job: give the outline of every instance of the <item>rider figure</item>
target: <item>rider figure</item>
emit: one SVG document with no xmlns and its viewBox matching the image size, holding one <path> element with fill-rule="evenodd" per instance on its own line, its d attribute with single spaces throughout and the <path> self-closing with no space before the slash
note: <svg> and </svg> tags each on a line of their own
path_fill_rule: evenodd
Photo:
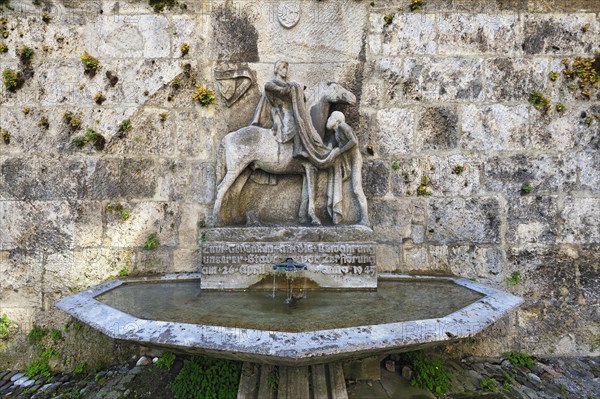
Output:
<svg viewBox="0 0 600 399">
<path fill-rule="evenodd" d="M 324 144 L 321 138 L 314 128 L 304 100 L 303 88 L 297 83 L 288 79 L 288 72 L 289 64 L 285 61 L 279 61 L 275 63 L 274 70 L 275 78 L 265 83 L 264 93 L 259 103 L 251 124 L 272 129 L 280 143 L 286 143 L 293 140 L 293 157 L 305 157 L 310 163 L 320 169 L 329 167 L 337 154 Z"/>
</svg>

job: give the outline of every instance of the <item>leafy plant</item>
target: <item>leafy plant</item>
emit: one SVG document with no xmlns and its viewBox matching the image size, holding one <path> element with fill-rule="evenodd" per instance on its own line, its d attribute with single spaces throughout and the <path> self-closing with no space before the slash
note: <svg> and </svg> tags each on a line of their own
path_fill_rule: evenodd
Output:
<svg viewBox="0 0 600 399">
<path fill-rule="evenodd" d="M 561 102 L 557 102 L 555 107 L 556 111 L 560 113 L 564 112 L 565 108 L 566 108 L 564 104 Z"/>
<path fill-rule="evenodd" d="M 494 392 L 498 389 L 498 383 L 495 378 L 491 377 L 486 377 L 481 380 L 480 381 L 480 386 L 483 390 L 487 391 Z"/>
<path fill-rule="evenodd" d="M 107 100 L 106 99 L 106 98 L 102 92 L 98 92 L 94 95 L 93 99 L 96 103 L 100 105 Z"/>
<path fill-rule="evenodd" d="M 80 363 L 79 363 L 74 367 L 73 372 L 73 374 L 78 375 L 84 374 L 86 370 L 87 366 L 88 365 L 84 362 Z"/>
<path fill-rule="evenodd" d="M 118 272 L 118 276 L 120 277 L 124 277 L 128 276 L 128 269 L 126 267 L 122 267 Z"/>
<path fill-rule="evenodd" d="M 66 122 L 71 128 L 76 129 L 80 127 L 81 127 L 82 122 L 79 115 L 69 111 L 66 111 L 63 115 L 63 117 Z"/>
<path fill-rule="evenodd" d="M 385 15 L 384 14 L 383 20 L 384 18 L 384 26 L 388 26 L 391 25 L 395 16 L 395 13 L 390 13 Z"/>
<path fill-rule="evenodd" d="M 50 368 L 47 359 L 36 359 L 27 365 L 24 374 L 29 378 L 34 379 L 38 379 L 42 378 L 49 379 L 51 378 Z"/>
<path fill-rule="evenodd" d="M 534 366 L 534 362 L 532 358 L 528 354 L 521 352 L 512 351 L 507 353 L 503 356 L 508 360 L 515 366 L 524 366 L 530 368 Z"/>
<path fill-rule="evenodd" d="M 550 72 L 549 72 L 548 76 L 551 81 L 556 81 L 558 79 L 559 75 L 557 72 L 552 71 Z"/>
<path fill-rule="evenodd" d="M 393 161 L 391 166 L 393 170 L 398 170 L 400 169 L 400 165 L 398 161 Z"/>
<path fill-rule="evenodd" d="M 164 123 L 168 118 L 169 114 L 166 112 L 164 112 L 159 114 L 160 120 L 160 121 Z"/>
<path fill-rule="evenodd" d="M 549 109 L 550 105 L 550 101 L 542 92 L 538 90 L 535 90 L 529 94 L 529 103 L 539 110 L 545 112 Z"/>
<path fill-rule="evenodd" d="M 99 149 L 103 148 L 105 141 L 104 137 L 100 134 L 91 128 L 87 127 L 83 137 L 78 137 L 73 140 L 73 144 L 78 148 L 81 148 L 88 144 L 91 144 L 95 146 Z"/>
<path fill-rule="evenodd" d="M 581 95 L 587 99 L 591 99 L 594 91 L 600 89 L 600 76 L 596 66 L 600 61 L 600 53 L 596 53 L 595 57 L 576 57 L 572 63 L 567 59 L 563 59 L 561 63 L 565 66 L 562 72 L 566 78 L 577 81 L 576 83 L 572 83 L 568 86 L 573 90 L 580 89 Z"/>
<path fill-rule="evenodd" d="M 511 274 L 510 278 L 508 278 L 508 284 L 513 286 L 517 284 L 521 281 L 521 277 L 520 272 L 516 271 Z"/>
<path fill-rule="evenodd" d="M 38 123 L 38 126 L 43 127 L 41 128 L 48 129 L 49 127 L 49 121 L 47 117 L 42 117 Z"/>
<path fill-rule="evenodd" d="M 50 336 L 53 342 L 57 342 L 58 341 L 62 338 L 62 333 L 59 329 L 53 328 L 50 332 Z"/>
<path fill-rule="evenodd" d="M 214 103 L 216 98 L 215 93 L 211 88 L 203 87 L 196 83 L 195 86 L 197 90 L 193 95 L 191 99 L 198 101 L 204 108 Z"/>
<path fill-rule="evenodd" d="M 2 338 L 8 335 L 9 329 L 11 322 L 7 315 L 3 314 L 0 318 L 0 338 Z"/>
<path fill-rule="evenodd" d="M 8 51 L 8 47 L 5 43 L 1 42 L 0 45 L 0 53 L 7 53 Z"/>
<path fill-rule="evenodd" d="M 5 129 L 1 128 L 0 129 L 0 135 L 2 138 L 2 139 L 6 145 L 10 144 L 11 136 L 10 132 Z"/>
<path fill-rule="evenodd" d="M 100 63 L 98 59 L 89 54 L 87 50 L 84 51 L 84 52 L 80 57 L 81 60 L 84 68 L 84 72 L 91 75 L 94 75 L 97 71 L 100 65 Z"/>
<path fill-rule="evenodd" d="M 526 194 L 528 194 L 532 192 L 533 188 L 531 184 L 527 182 L 528 183 L 523 183 L 521 187 L 521 193 Z"/>
<path fill-rule="evenodd" d="M 422 8 L 425 4 L 425 0 L 411 0 L 411 2 L 409 8 L 412 11 L 416 11 Z"/>
<path fill-rule="evenodd" d="M 52 21 L 52 17 L 47 13 L 46 12 L 42 12 L 41 17 L 43 22 L 48 23 L 50 23 Z"/>
<path fill-rule="evenodd" d="M 458 175 L 459 175 L 464 171 L 464 167 L 465 166 L 456 164 L 452 168 L 452 173 Z"/>
<path fill-rule="evenodd" d="M 194 357 L 190 360 L 186 360 L 183 367 L 169 387 L 175 393 L 175 398 L 198 399 L 212 398 L 225 399 L 236 399 L 241 370 L 241 363 L 234 361 L 204 357 Z"/>
<path fill-rule="evenodd" d="M 156 13 L 160 13 L 166 9 L 171 9 L 177 5 L 179 4 L 177 0 L 149 0 L 149 5 L 153 7 L 153 8 Z"/>
<path fill-rule="evenodd" d="M 17 72 L 11 69 L 7 68 L 8 69 L 4 69 L 2 73 L 3 83 L 7 89 L 13 91 L 17 88 L 18 84 L 18 76 Z"/>
<path fill-rule="evenodd" d="M 568 392 L 567 386 L 566 385 L 561 383 L 559 386 L 559 393 L 563 396 L 565 396 Z"/>
<path fill-rule="evenodd" d="M 429 187 L 430 179 L 426 176 L 422 176 L 421 179 L 420 184 L 417 188 L 416 193 L 417 191 L 417 196 L 430 196 L 431 194 L 432 193 L 427 190 L 428 185 Z"/>
<path fill-rule="evenodd" d="M 175 78 L 172 83 L 173 88 L 176 90 L 180 88 L 181 84 L 181 79 L 177 78 Z"/>
<path fill-rule="evenodd" d="M 159 241 L 157 237 L 157 233 L 153 231 L 147 238 L 144 244 L 144 249 L 148 250 L 152 250 L 156 248 L 159 244 Z"/>
<path fill-rule="evenodd" d="M 413 364 L 413 377 L 411 381 L 411 385 L 421 388 L 427 388 L 438 396 L 448 391 L 450 387 L 450 376 L 443 367 L 442 362 L 438 359 L 432 359 L 427 357 L 421 352 L 415 352 L 408 355 Z"/>
<path fill-rule="evenodd" d="M 49 332 L 50 331 L 46 328 L 35 325 L 34 325 L 32 329 L 28 334 L 26 338 L 29 343 L 31 344 L 35 344 L 42 340 Z"/>
<path fill-rule="evenodd" d="M 0 17 L 0 33 L 3 39 L 4 37 L 5 39 L 9 37 L 8 20 L 6 17 Z"/>
<path fill-rule="evenodd" d="M 156 367 L 161 368 L 165 368 L 170 369 L 174 362 L 176 358 L 175 354 L 169 351 L 168 351 L 161 354 L 155 364 Z"/>
<path fill-rule="evenodd" d="M 278 387 L 279 379 L 279 375 L 278 370 L 277 368 L 273 368 L 269 374 L 268 377 L 268 383 L 269 387 L 272 391 L 276 391 Z"/>
<path fill-rule="evenodd" d="M 131 119 L 127 119 L 125 120 L 123 120 L 119 125 L 119 132 L 125 133 L 126 132 L 132 129 Z"/>
<path fill-rule="evenodd" d="M 190 49 L 190 47 L 188 43 L 182 43 L 180 47 L 181 55 L 182 57 L 187 55 L 189 53 Z"/>
<path fill-rule="evenodd" d="M 34 50 L 26 45 L 18 49 L 18 53 L 20 58 L 22 62 L 27 62 L 31 60 L 34 54 Z"/>
</svg>

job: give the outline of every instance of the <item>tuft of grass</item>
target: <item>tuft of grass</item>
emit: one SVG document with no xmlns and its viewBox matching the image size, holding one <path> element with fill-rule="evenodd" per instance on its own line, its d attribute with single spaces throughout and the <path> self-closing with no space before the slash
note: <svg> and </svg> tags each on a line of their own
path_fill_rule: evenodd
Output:
<svg viewBox="0 0 600 399">
<path fill-rule="evenodd" d="M 50 23 L 51 22 L 53 18 L 47 13 L 46 12 L 42 12 L 41 17 L 42 21 L 46 23 Z"/>
<path fill-rule="evenodd" d="M 153 8 L 156 13 L 160 13 L 164 11 L 166 9 L 170 10 L 174 7 L 180 4 L 177 0 L 149 0 L 149 5 Z"/>
<path fill-rule="evenodd" d="M 144 249 L 149 250 L 153 250 L 159 245 L 159 241 L 156 232 L 154 232 L 149 235 L 144 243 Z"/>
<path fill-rule="evenodd" d="M 93 99 L 96 103 L 100 105 L 104 103 L 106 100 L 106 98 L 102 92 L 98 92 L 94 95 Z"/>
<path fill-rule="evenodd" d="M 121 277 L 127 277 L 129 274 L 128 269 L 126 267 L 122 267 L 118 272 L 118 276 Z"/>
<path fill-rule="evenodd" d="M 0 43 L 0 53 L 7 53 L 8 51 L 8 47 L 5 43 L 1 42 Z"/>
<path fill-rule="evenodd" d="M 564 112 L 566 108 L 564 104 L 561 102 L 557 102 L 555 107 L 556 111 L 560 113 Z"/>
<path fill-rule="evenodd" d="M 464 166 L 462 165 L 457 164 L 452 167 L 452 173 L 458 175 L 462 174 L 462 173 L 464 170 Z"/>
<path fill-rule="evenodd" d="M 558 80 L 559 76 L 560 76 L 559 73 L 552 71 L 550 73 L 549 71 L 548 77 L 550 80 L 554 82 L 554 81 Z"/>
<path fill-rule="evenodd" d="M 38 127 L 39 126 L 47 130 L 50 127 L 48 118 L 44 116 L 45 117 L 41 117 L 38 123 Z"/>
<path fill-rule="evenodd" d="M 53 342 L 57 342 L 62 338 L 62 334 L 61 330 L 54 328 L 50 330 L 50 336 Z"/>
<path fill-rule="evenodd" d="M 567 86 L 572 90 L 577 90 L 578 87 L 582 97 L 588 100 L 592 99 L 594 92 L 600 89 L 600 69 L 598 66 L 600 63 L 600 53 L 596 53 L 594 57 L 576 57 L 572 63 L 567 59 L 563 59 L 561 63 L 565 66 L 562 72 L 567 79 L 575 81 Z"/>
<path fill-rule="evenodd" d="M 159 114 L 160 121 L 164 123 L 168 118 L 169 114 L 167 112 L 163 112 Z"/>
<path fill-rule="evenodd" d="M 481 379 L 479 384 L 481 388 L 485 391 L 493 392 L 497 391 L 498 387 L 498 383 L 496 379 L 492 377 L 486 377 L 482 379 Z"/>
<path fill-rule="evenodd" d="M 7 145 L 10 144 L 11 139 L 11 135 L 9 131 L 0 127 L 0 136 L 5 144 Z"/>
<path fill-rule="evenodd" d="M 47 359 L 36 359 L 27 365 L 24 373 L 28 378 L 35 379 L 39 379 L 43 378 L 47 380 L 51 378 L 50 368 Z"/>
<path fill-rule="evenodd" d="M 393 170 L 397 170 L 396 171 L 400 169 L 400 165 L 398 161 L 393 161 L 391 166 Z"/>
<path fill-rule="evenodd" d="M 89 127 L 87 127 L 83 136 L 77 137 L 72 142 L 75 147 L 80 148 L 84 147 L 85 145 L 90 144 L 94 145 L 98 149 L 103 149 L 105 142 L 104 137 L 93 129 Z"/>
<path fill-rule="evenodd" d="M 421 177 L 420 184 L 417 188 L 416 192 L 418 197 L 419 196 L 430 196 L 431 192 L 426 188 L 428 187 L 430 183 L 430 179 L 426 176 L 425 175 Z"/>
<path fill-rule="evenodd" d="M 412 11 L 416 11 L 421 9 L 425 4 L 425 0 L 411 0 L 411 2 L 409 6 L 409 9 Z"/>
</svg>

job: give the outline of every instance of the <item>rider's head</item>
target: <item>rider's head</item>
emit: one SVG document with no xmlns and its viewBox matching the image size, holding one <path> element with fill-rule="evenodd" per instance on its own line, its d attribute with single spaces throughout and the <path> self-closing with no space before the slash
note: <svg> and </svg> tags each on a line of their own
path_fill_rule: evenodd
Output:
<svg viewBox="0 0 600 399">
<path fill-rule="evenodd" d="M 334 111 L 328 119 L 327 122 L 327 128 L 330 129 L 334 129 L 340 124 L 345 122 L 345 117 L 343 113 L 339 111 Z"/>
<path fill-rule="evenodd" d="M 287 77 L 287 73 L 289 66 L 288 62 L 283 60 L 280 60 L 275 63 L 274 67 L 274 71 L 275 75 L 281 77 L 281 78 L 285 78 Z"/>
</svg>

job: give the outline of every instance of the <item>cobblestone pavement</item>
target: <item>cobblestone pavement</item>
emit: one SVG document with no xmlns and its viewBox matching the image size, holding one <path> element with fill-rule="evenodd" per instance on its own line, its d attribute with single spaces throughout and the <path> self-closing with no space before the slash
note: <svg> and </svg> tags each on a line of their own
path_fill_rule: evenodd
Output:
<svg viewBox="0 0 600 399">
<path fill-rule="evenodd" d="M 509 361 L 500 359 L 444 359 L 444 367 L 452 374 L 452 389 L 444 398 L 460 399 L 467 398 L 510 399 L 514 398 L 535 399 L 600 399 L 600 358 L 558 358 L 536 359 L 532 367 L 515 367 Z M 125 365 L 86 375 L 63 374 L 54 376 L 49 380 L 35 380 L 27 378 L 21 371 L 0 371 L 0 397 L 7 398 L 28 399 L 73 398 L 113 399 L 137 396 L 131 387 L 136 385 L 136 378 L 144 373 L 151 372 L 152 366 L 142 367 Z M 402 392 L 385 392 L 380 395 L 376 391 L 377 384 L 370 384 L 374 387 L 371 397 L 378 397 L 398 399 L 410 396 L 403 396 Z M 139 387 L 147 391 L 154 387 Z M 402 378 L 397 370 L 395 378 Z"/>
</svg>

